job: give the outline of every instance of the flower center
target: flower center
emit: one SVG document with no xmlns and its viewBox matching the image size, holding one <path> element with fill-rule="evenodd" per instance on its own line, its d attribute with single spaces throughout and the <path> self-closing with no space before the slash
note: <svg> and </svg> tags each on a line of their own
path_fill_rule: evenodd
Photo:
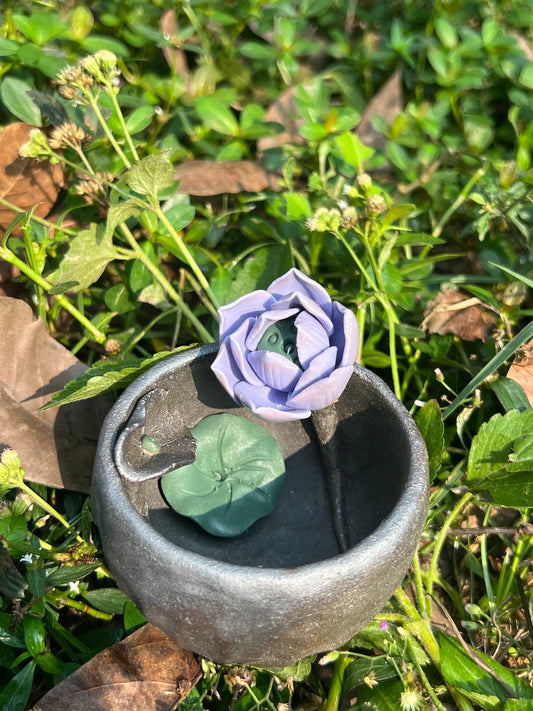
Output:
<svg viewBox="0 0 533 711">
<path fill-rule="evenodd" d="M 299 365 L 296 343 L 296 337 L 297 329 L 295 325 L 295 317 L 278 321 L 269 326 L 266 330 L 258 344 L 257 350 L 263 350 L 278 353 L 286 357 L 293 362 Z"/>
</svg>

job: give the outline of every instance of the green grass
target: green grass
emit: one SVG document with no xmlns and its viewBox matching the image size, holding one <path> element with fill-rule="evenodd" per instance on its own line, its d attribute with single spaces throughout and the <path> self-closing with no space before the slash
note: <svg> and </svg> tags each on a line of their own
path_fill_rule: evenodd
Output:
<svg viewBox="0 0 533 711">
<path fill-rule="evenodd" d="M 81 5 L 53 2 L 10 2 L 0 13 L 0 127 L 20 120 L 42 128 L 22 150 L 44 162 L 61 162 L 64 186 L 51 215 L 37 216 L 18 207 L 15 193 L 0 196 L 0 206 L 11 208 L 13 219 L 0 244 L 0 258 L 18 269 L 18 280 L 52 335 L 93 369 L 56 400 L 87 398 L 106 388 L 119 388 L 167 350 L 217 339 L 217 308 L 297 267 L 324 285 L 332 297 L 354 310 L 363 335 L 360 362 L 380 375 L 414 415 L 428 445 L 431 465 L 431 507 L 420 546 L 404 584 L 378 618 L 344 648 L 284 671 L 254 669 L 244 682 L 230 669 L 202 661 L 203 677 L 183 704 L 193 709 L 259 709 L 319 707 L 334 711 L 351 702 L 354 709 L 443 709 L 511 711 L 533 708 L 531 594 L 532 412 L 523 389 L 505 376 L 516 350 L 532 339 L 531 262 L 533 109 L 532 2 L 389 2 L 386 9 L 375 3 L 346 0 L 187 2 L 120 0 Z M 100 650 L 125 636 L 141 619 L 133 604 L 122 596 L 103 564 L 87 497 L 23 482 L 18 461 L 0 466 L 0 534 L 4 582 L 0 582 L 0 706 L 21 711 Z M 269 172 L 271 187 L 238 192 L 207 197 L 180 194 L 173 170 L 197 159 L 255 162 L 255 176 Z M 436 324 L 431 301 L 446 287 L 462 292 L 467 307 L 450 312 L 463 318 Z M 291 116 L 299 122 L 286 141 L 278 140 L 280 115 L 266 111 L 292 87 Z M 356 126 L 380 89 L 388 104 L 358 138 Z M 160 28 L 161 17 L 174 6 L 177 20 Z M 382 89 L 397 70 L 402 80 Z M 229 168 L 225 180 L 238 180 Z"/>
</svg>

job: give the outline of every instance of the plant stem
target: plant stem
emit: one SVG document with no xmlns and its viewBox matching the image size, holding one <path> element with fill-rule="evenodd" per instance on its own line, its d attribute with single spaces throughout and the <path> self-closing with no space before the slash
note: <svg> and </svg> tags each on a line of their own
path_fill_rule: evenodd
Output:
<svg viewBox="0 0 533 711">
<path fill-rule="evenodd" d="M 194 326 L 200 337 L 207 343 L 211 343 L 215 340 L 187 305 L 179 294 L 160 270 L 151 261 L 140 247 L 126 224 L 122 223 L 120 226 L 122 232 L 136 256 L 150 272 L 169 296 L 181 309 Z"/>
<path fill-rule="evenodd" d="M 94 97 L 91 91 L 87 90 L 84 93 L 100 124 L 105 134 L 119 157 L 123 162 L 127 169 L 131 168 L 131 163 L 116 140 L 109 128 L 101 112 L 97 101 Z"/>
<path fill-rule="evenodd" d="M 104 85 L 106 89 L 107 93 L 111 100 L 119 120 L 127 142 L 135 161 L 139 161 L 139 157 L 124 118 L 122 111 L 118 102 L 114 88 L 108 80 Z"/>
<path fill-rule="evenodd" d="M 75 532 L 67 521 L 60 513 L 23 481 L 22 481 L 16 485 L 30 496 L 38 506 L 46 511 L 63 525 L 71 534 L 75 536 L 77 541 L 81 543 L 85 543 L 84 539 Z"/>
<path fill-rule="evenodd" d="M 62 294 L 58 294 L 53 296 L 59 305 L 69 312 L 75 319 L 91 333 L 95 341 L 101 344 L 106 341 L 106 335 L 94 326 L 89 319 L 85 316 Z M 55 287 L 7 248 L 0 247 L 0 256 L 8 262 L 17 267 L 28 277 L 47 292 Z"/>
<path fill-rule="evenodd" d="M 325 711 L 338 711 L 342 700 L 342 690 L 344 678 L 344 673 L 351 660 L 349 656 L 341 654 L 336 660 L 334 666 L 333 675 L 325 707 Z"/>
<path fill-rule="evenodd" d="M 445 225 L 453 214 L 466 199 L 471 190 L 478 181 L 486 172 L 486 167 L 480 167 L 474 174 L 466 184 L 450 207 L 446 211 L 432 233 L 432 237 L 440 237 L 440 236 Z M 425 256 L 424 252 L 421 256 Z"/>
<path fill-rule="evenodd" d="M 57 224 L 43 218 L 38 217 L 32 214 L 28 214 L 27 211 L 8 201 L 0 197 L 0 204 L 10 210 L 19 214 L 27 214 L 27 215 L 28 219 L 32 220 L 52 230 L 60 230 L 66 234 L 70 235 L 74 235 L 77 233 L 73 230 L 68 228 L 64 228 Z"/>
<path fill-rule="evenodd" d="M 96 609 L 82 602 L 65 597 L 58 599 L 56 603 L 65 605 L 95 618 L 107 621 L 113 620 L 114 615 L 111 613 L 107 613 Z"/>
<path fill-rule="evenodd" d="M 180 236 L 168 219 L 158 203 L 153 206 L 154 212 L 168 231 L 177 245 L 184 258 L 184 260 L 189 266 L 200 284 L 216 309 L 218 309 L 219 305 L 218 301 L 209 284 L 205 276 Z"/>
</svg>

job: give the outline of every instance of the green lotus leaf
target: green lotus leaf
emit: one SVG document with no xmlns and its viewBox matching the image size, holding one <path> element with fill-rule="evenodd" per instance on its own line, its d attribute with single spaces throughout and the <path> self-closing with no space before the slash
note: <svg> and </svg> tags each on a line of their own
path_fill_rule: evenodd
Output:
<svg viewBox="0 0 533 711">
<path fill-rule="evenodd" d="M 285 468 L 283 456 L 276 440 L 261 426 L 250 420 L 225 413 L 205 417 L 191 431 L 197 443 L 195 462 L 165 474 L 161 479 L 161 489 L 168 504 L 180 514 L 191 518 L 212 535 L 227 537 L 240 535 L 258 519 L 272 513 L 281 489 Z"/>
</svg>

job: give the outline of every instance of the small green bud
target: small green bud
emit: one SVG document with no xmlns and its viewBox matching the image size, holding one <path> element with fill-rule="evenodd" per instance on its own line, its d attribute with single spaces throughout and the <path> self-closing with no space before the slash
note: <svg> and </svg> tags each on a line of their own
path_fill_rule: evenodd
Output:
<svg viewBox="0 0 533 711">
<path fill-rule="evenodd" d="M 45 160 L 51 157 L 51 150 L 44 134 L 38 129 L 33 129 L 29 135 L 29 141 L 19 147 L 19 155 L 24 158 L 35 158 L 39 160 Z"/>
<path fill-rule="evenodd" d="M 105 84 L 109 84 L 115 79 L 117 72 L 117 58 L 115 54 L 107 50 L 101 50 L 96 53 L 85 58 L 80 63 L 86 73 L 93 77 L 98 83 Z"/>
<path fill-rule="evenodd" d="M 17 453 L 13 450 L 8 448 L 4 450 L 0 456 L 0 487 L 14 488 L 18 486 L 22 483 L 24 475 L 24 471 L 22 468 L 21 461 Z"/>
</svg>

